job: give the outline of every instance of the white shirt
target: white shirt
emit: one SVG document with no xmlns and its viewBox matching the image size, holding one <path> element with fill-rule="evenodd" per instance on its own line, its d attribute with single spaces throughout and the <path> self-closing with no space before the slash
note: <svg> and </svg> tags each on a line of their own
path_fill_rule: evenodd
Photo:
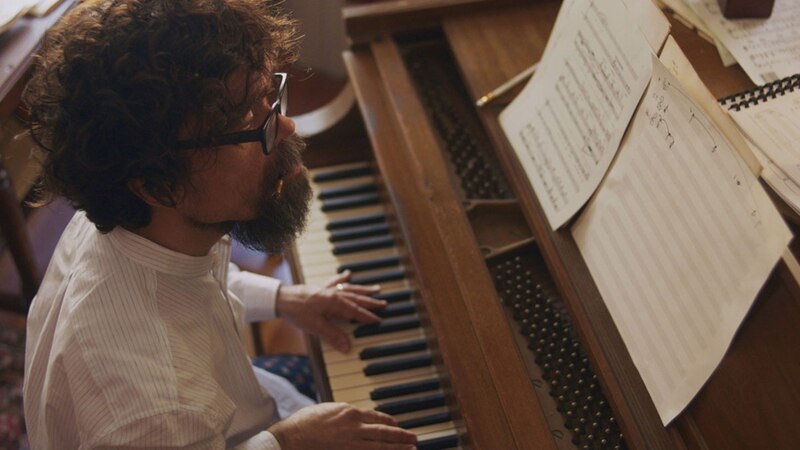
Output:
<svg viewBox="0 0 800 450">
<path fill-rule="evenodd" d="M 280 281 L 241 271 L 230 263 L 231 239 L 223 237 L 205 257 L 194 257 L 171 251 L 119 227 L 104 235 L 79 211 L 65 229 L 29 314 L 24 391 L 25 416 L 32 449 L 170 448 L 215 449 L 235 447 L 245 449 L 280 449 L 275 437 L 264 429 L 278 420 L 274 401 L 259 385 L 238 336 L 245 319 L 262 320 L 274 317 L 274 302 Z"/>
</svg>

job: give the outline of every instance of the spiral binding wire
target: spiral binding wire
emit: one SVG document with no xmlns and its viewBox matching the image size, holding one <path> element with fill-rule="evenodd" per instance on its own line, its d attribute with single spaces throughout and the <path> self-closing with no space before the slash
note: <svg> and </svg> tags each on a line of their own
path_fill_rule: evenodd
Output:
<svg viewBox="0 0 800 450">
<path fill-rule="evenodd" d="M 785 78 L 772 82 L 720 99 L 719 101 L 722 106 L 726 106 L 730 110 L 738 111 L 745 108 L 762 103 L 800 88 L 800 74 L 796 74 Z"/>
</svg>

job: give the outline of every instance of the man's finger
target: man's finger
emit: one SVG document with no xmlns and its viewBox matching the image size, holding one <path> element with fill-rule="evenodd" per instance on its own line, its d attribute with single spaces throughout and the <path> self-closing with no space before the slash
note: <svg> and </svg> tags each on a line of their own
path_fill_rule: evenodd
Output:
<svg viewBox="0 0 800 450">
<path fill-rule="evenodd" d="M 338 328 L 324 320 L 321 320 L 313 325 L 311 331 L 319 335 L 323 339 L 339 351 L 345 354 L 350 348 L 350 341 L 347 335 Z"/>
<path fill-rule="evenodd" d="M 374 424 L 382 424 L 390 426 L 397 426 L 397 422 L 395 418 L 385 413 L 374 410 L 368 409 L 358 409 L 361 413 L 360 420 L 365 423 Z"/>
<path fill-rule="evenodd" d="M 369 297 L 362 295 L 355 295 L 350 297 L 355 303 L 362 307 L 369 309 L 381 309 L 387 306 L 388 303 L 384 300 L 380 300 Z"/>
<path fill-rule="evenodd" d="M 337 315 L 343 319 L 352 320 L 364 323 L 376 323 L 382 320 L 376 315 L 358 304 L 357 295 L 348 293 L 338 297 L 338 299 L 341 307 L 336 310 Z"/>
<path fill-rule="evenodd" d="M 344 283 L 350 278 L 351 274 L 351 270 L 346 270 L 330 278 L 326 283 L 326 287 L 333 287 L 340 283 Z"/>
<path fill-rule="evenodd" d="M 363 295 L 372 295 L 380 292 L 380 285 L 376 284 L 372 285 L 347 284 L 346 287 L 347 291 Z"/>
<path fill-rule="evenodd" d="M 417 443 L 417 438 L 414 433 L 404 429 L 393 426 L 389 426 L 381 424 L 364 424 L 359 431 L 359 436 L 365 439 L 381 442 L 411 445 Z"/>
</svg>

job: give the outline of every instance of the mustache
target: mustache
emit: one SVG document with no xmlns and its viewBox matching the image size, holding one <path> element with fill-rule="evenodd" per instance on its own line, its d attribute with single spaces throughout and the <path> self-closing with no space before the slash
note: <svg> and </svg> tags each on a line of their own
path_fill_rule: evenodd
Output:
<svg viewBox="0 0 800 450">
<path fill-rule="evenodd" d="M 275 159 L 275 166 L 265 178 L 265 188 L 274 191 L 275 187 L 279 181 L 294 171 L 296 166 L 302 164 L 302 154 L 306 148 L 306 144 L 304 140 L 296 135 L 292 135 L 282 141 L 273 152 Z"/>
<path fill-rule="evenodd" d="M 294 172 L 300 163 L 305 144 L 299 137 L 283 140 L 270 157 L 274 157 L 272 166 L 265 178 L 265 184 L 260 201 L 257 216 L 250 220 L 234 222 L 230 231 L 233 238 L 248 248 L 275 254 L 282 252 L 305 227 L 312 191 L 305 170 L 283 183 L 283 179 Z M 282 186 L 283 190 L 281 194 L 276 193 Z"/>
</svg>

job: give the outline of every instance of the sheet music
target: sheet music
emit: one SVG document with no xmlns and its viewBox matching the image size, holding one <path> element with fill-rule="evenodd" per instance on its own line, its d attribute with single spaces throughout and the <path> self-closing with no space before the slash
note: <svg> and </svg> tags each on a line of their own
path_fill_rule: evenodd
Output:
<svg viewBox="0 0 800 450">
<path fill-rule="evenodd" d="M 665 426 L 692 400 L 721 360 L 745 314 L 792 236 L 754 175 L 700 107 L 689 96 L 667 69 L 653 56 L 653 76 L 614 164 L 597 193 L 571 231 Z"/>
<path fill-rule="evenodd" d="M 800 183 L 800 90 L 796 90 L 749 106 L 738 111 L 729 111 L 731 116 L 737 124 L 768 158 L 796 183 Z"/>
<path fill-rule="evenodd" d="M 559 12 L 558 27 L 554 32 L 537 71 L 526 87 L 500 116 L 500 123 L 515 150 L 552 227 L 558 228 L 577 212 L 593 193 L 611 162 L 627 125 L 650 76 L 650 50 L 641 33 L 637 31 L 622 0 L 575 0 L 565 21 Z"/>
<path fill-rule="evenodd" d="M 748 166 L 753 176 L 758 176 L 762 171 L 762 167 L 755 155 L 753 155 L 744 137 L 736 124 L 726 110 L 722 108 L 716 98 L 703 82 L 688 59 L 671 35 L 664 46 L 658 58 L 679 81 L 685 91 L 710 118 Z"/>
<path fill-rule="evenodd" d="M 710 29 L 704 24 L 702 20 L 686 2 L 686 0 L 659 0 L 674 12 L 674 16 L 690 28 L 695 28 L 702 37 L 715 45 L 718 51 L 721 61 L 726 68 L 736 64 L 736 60 L 733 56 L 719 39 L 714 38 Z"/>
<path fill-rule="evenodd" d="M 756 144 L 748 139 L 748 144 L 752 152 L 758 159 L 763 169 L 760 176 L 772 189 L 796 214 L 800 215 L 800 185 L 797 184 L 776 165 L 762 152 Z"/>
<path fill-rule="evenodd" d="M 659 7 L 651 0 L 623 0 L 630 16 L 638 26 L 639 30 L 646 39 L 654 53 L 658 53 L 669 33 L 671 25 L 668 19 Z"/>
<path fill-rule="evenodd" d="M 686 0 L 714 34 L 736 58 L 739 63 L 754 83 L 760 85 L 800 72 L 800 1 L 775 1 L 771 17 L 767 19 L 742 19 L 730 20 L 722 16 L 717 0 Z"/>
</svg>

